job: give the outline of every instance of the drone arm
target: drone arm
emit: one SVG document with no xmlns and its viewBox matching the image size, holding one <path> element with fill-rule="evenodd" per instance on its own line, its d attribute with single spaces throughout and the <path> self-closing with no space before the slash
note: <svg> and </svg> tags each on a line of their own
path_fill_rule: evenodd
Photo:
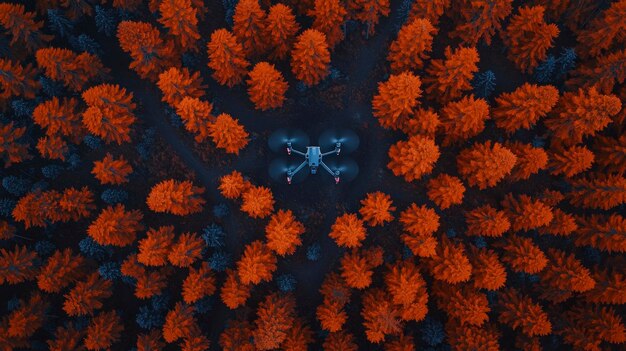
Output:
<svg viewBox="0 0 626 351">
<path fill-rule="evenodd" d="M 308 162 L 306 160 L 304 161 L 292 172 L 292 176 L 293 176 L 299 172 L 302 168 L 306 166 Z"/>
<path fill-rule="evenodd" d="M 335 147 L 335 149 L 321 154 L 322 157 L 327 156 L 333 154 L 338 154 L 340 150 L 340 148 L 339 147 Z"/>
<path fill-rule="evenodd" d="M 288 149 L 290 153 L 294 153 L 302 156 L 306 156 L 306 154 L 305 153 L 295 149 L 290 146 L 289 145 Z"/>
<path fill-rule="evenodd" d="M 336 176 L 335 172 L 333 172 L 322 160 L 320 163 L 323 168 L 330 174 L 334 177 Z"/>
</svg>

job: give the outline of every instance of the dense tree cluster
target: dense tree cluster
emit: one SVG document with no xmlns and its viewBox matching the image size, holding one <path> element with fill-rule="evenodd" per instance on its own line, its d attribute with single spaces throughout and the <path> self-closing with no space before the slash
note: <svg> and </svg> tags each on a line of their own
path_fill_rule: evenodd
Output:
<svg viewBox="0 0 626 351">
<path fill-rule="evenodd" d="M 626 344 L 624 309 L 626 302 L 626 57 L 626 0 L 597 1 L 427 0 L 227 0 L 0 1 L 0 291 L 0 350 L 230 350 L 345 351 L 377 349 L 388 351 L 439 350 L 619 350 Z M 267 182 L 258 170 L 269 156 L 265 142 L 270 128 L 302 124 L 314 130 L 322 123 L 349 126 L 361 135 L 360 179 L 331 188 L 320 182 L 314 188 L 328 203 L 301 200 L 311 193 Z M 322 117 L 304 121 L 313 112 Z"/>
</svg>

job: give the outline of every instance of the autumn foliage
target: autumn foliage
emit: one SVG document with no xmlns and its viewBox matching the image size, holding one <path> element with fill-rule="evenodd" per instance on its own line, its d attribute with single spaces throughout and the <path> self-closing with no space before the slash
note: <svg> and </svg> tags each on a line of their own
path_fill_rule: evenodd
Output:
<svg viewBox="0 0 626 351">
<path fill-rule="evenodd" d="M 133 102 L 133 94 L 128 92 L 123 88 L 118 85 L 102 84 L 90 88 L 82 93 L 82 98 L 88 107 L 82 115 L 82 122 L 89 132 L 104 139 L 108 143 L 114 142 L 118 144 L 130 141 L 130 129 L 136 119 L 133 113 L 136 106 Z"/>
<path fill-rule="evenodd" d="M 277 254 L 283 256 L 294 253 L 297 246 L 301 245 L 301 241 L 300 237 L 305 231 L 303 224 L 297 221 L 291 210 L 278 210 L 270 219 L 265 229 L 267 241 L 267 247 L 269 248 Z"/>
<path fill-rule="evenodd" d="M 337 217 L 334 223 L 331 227 L 331 231 L 329 235 L 338 245 L 350 248 L 359 247 L 366 236 L 366 229 L 363 220 L 359 219 L 356 214 L 345 213 L 344 215 Z"/>
<path fill-rule="evenodd" d="M 283 60 L 288 56 L 290 49 L 293 44 L 296 35 L 300 28 L 295 16 L 291 7 L 281 3 L 278 3 L 270 6 L 266 20 L 265 30 L 267 37 L 266 39 L 270 48 L 269 56 L 274 59 Z"/>
<path fill-rule="evenodd" d="M 115 206 L 109 206 L 103 210 L 98 216 L 90 225 L 87 231 L 89 236 L 102 245 L 128 246 L 132 244 L 135 240 L 137 232 L 143 229 L 143 225 L 139 222 L 144 218 L 140 211 L 136 210 L 127 211 L 124 205 L 119 204 Z"/>
<path fill-rule="evenodd" d="M 437 32 L 435 28 L 428 19 L 420 18 L 416 18 L 407 23 L 400 29 L 397 39 L 393 41 L 389 49 L 389 54 L 387 58 L 390 63 L 391 68 L 396 72 L 400 72 L 408 70 L 413 70 L 422 69 L 424 65 L 424 60 L 427 60 L 432 49 L 433 36 Z"/>
<path fill-rule="evenodd" d="M 102 160 L 94 162 L 94 166 L 91 172 L 101 184 L 120 184 L 128 182 L 128 177 L 132 172 L 132 166 L 121 156 L 116 159 L 108 152 Z"/>
<path fill-rule="evenodd" d="M 265 33 L 266 13 L 261 7 L 258 0 L 240 0 L 235 7 L 233 19 L 233 32 L 243 47 L 245 52 L 248 57 L 260 55 L 267 49 L 267 45 Z"/>
<path fill-rule="evenodd" d="M 475 143 L 473 147 L 461 151 L 457 158 L 457 164 L 458 170 L 462 177 L 467 181 L 470 186 L 477 186 L 480 190 L 494 186 L 507 175 L 509 174 L 515 165 L 517 158 L 511 151 L 500 144 L 489 141 L 484 143 Z"/>
<path fill-rule="evenodd" d="M 421 81 L 419 77 L 409 72 L 404 72 L 397 75 L 391 75 L 387 81 L 383 83 L 379 83 L 378 90 L 378 94 L 374 96 L 372 103 L 373 113 L 383 127 L 389 129 L 399 129 L 403 126 L 407 119 L 411 118 L 416 108 L 420 103 L 418 99 L 422 96 Z"/>
<path fill-rule="evenodd" d="M 496 107 L 492 110 L 492 114 L 497 126 L 510 133 L 514 132 L 519 129 L 531 129 L 542 118 L 546 116 L 555 106 L 559 98 L 558 90 L 552 86 L 542 86 L 525 83 L 512 92 L 499 95 L 496 99 Z"/>
<path fill-rule="evenodd" d="M 388 153 L 390 160 L 387 166 L 396 176 L 403 176 L 407 182 L 418 180 L 423 176 L 432 172 L 432 170 L 440 155 L 439 148 L 431 138 L 417 135 L 411 137 L 406 141 L 400 141 L 391 146 Z"/>
<path fill-rule="evenodd" d="M 547 24 L 544 18 L 545 7 L 541 6 L 533 6 L 531 7 L 520 7 L 517 14 L 511 17 L 510 22 L 504 31 L 501 32 L 504 43 L 508 46 L 509 50 L 508 55 L 509 59 L 514 62 L 519 69 L 526 72 L 530 71 L 536 67 L 540 61 L 546 58 L 548 49 L 552 48 L 554 39 L 559 35 L 559 28 L 554 24 Z"/>
<path fill-rule="evenodd" d="M 265 62 L 260 62 L 249 72 L 248 91 L 251 101 L 255 104 L 255 108 L 262 110 L 281 107 L 285 99 L 285 93 L 288 89 L 288 85 L 280 72 L 272 64 Z"/>
<path fill-rule="evenodd" d="M 365 199 L 361 200 L 361 207 L 359 211 L 365 222 L 370 226 L 377 226 L 382 225 L 394 219 L 392 212 L 397 208 L 391 204 L 393 203 L 390 196 L 381 192 L 375 192 L 366 194 Z"/>
<path fill-rule="evenodd" d="M 213 123 L 209 125 L 209 135 L 218 148 L 224 149 L 227 153 L 236 154 L 247 145 L 249 140 L 248 137 L 249 135 L 241 124 L 239 124 L 238 120 L 223 112 L 222 114 L 218 115 Z"/>
<path fill-rule="evenodd" d="M 309 86 L 317 84 L 329 74 L 330 53 L 327 41 L 325 35 L 317 30 L 313 29 L 308 29 L 298 36 L 292 50 L 291 57 L 291 69 L 296 78 Z"/>
<path fill-rule="evenodd" d="M 182 216 L 203 211 L 202 207 L 205 201 L 201 196 L 204 192 L 204 189 L 193 185 L 191 181 L 185 181 L 179 182 L 170 178 L 170 180 L 165 180 L 153 186 L 147 198 L 146 202 L 149 208 L 156 212 L 164 212 Z"/>
<path fill-rule="evenodd" d="M 471 89 L 470 83 L 474 75 L 478 70 L 477 64 L 479 60 L 479 56 L 478 52 L 475 48 L 467 47 L 460 47 L 454 50 L 447 46 L 445 53 L 445 59 L 432 59 L 426 70 L 427 74 L 424 78 L 425 90 L 427 93 L 435 97 L 437 101 L 446 102 L 456 99 L 462 96 L 463 92 Z"/>
<path fill-rule="evenodd" d="M 245 56 L 242 45 L 238 42 L 236 37 L 232 33 L 225 29 L 218 29 L 211 34 L 211 38 L 207 45 L 207 50 L 209 58 L 208 65 L 213 71 L 212 75 L 220 84 L 232 87 L 242 82 L 248 66 L 250 65 Z"/>
<path fill-rule="evenodd" d="M 117 38 L 121 48 L 131 56 L 132 60 L 129 67 L 138 73 L 142 78 L 156 81 L 158 74 L 174 63 L 174 47 L 172 41 L 163 40 L 159 31 L 156 27 L 147 22 L 127 21 L 121 21 L 117 28 Z"/>
</svg>

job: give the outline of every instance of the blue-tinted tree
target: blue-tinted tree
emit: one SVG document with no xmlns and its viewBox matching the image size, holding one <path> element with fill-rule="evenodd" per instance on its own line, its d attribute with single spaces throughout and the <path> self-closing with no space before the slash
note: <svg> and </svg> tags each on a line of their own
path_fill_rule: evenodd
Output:
<svg viewBox="0 0 626 351">
<path fill-rule="evenodd" d="M 278 276 L 276 279 L 276 283 L 279 290 L 283 292 L 290 292 L 295 290 L 296 284 L 297 282 L 295 278 L 292 274 L 283 274 Z"/>
<path fill-rule="evenodd" d="M 7 310 L 10 312 L 20 307 L 21 305 L 20 299 L 16 296 L 11 297 L 13 298 L 8 299 L 6 303 L 7 305 Z"/>
<path fill-rule="evenodd" d="M 48 24 L 49 28 L 58 34 L 62 37 L 66 37 L 72 32 L 74 28 L 74 24 L 68 19 L 64 16 L 60 10 L 56 9 L 48 9 L 47 14 Z"/>
<path fill-rule="evenodd" d="M 213 223 L 203 229 L 202 236 L 207 246 L 214 248 L 222 247 L 225 245 L 224 241 L 226 233 L 224 231 L 222 227 L 214 223 Z"/>
<path fill-rule="evenodd" d="M 127 192 L 121 189 L 112 188 L 108 188 L 103 191 L 101 195 L 101 199 L 106 203 L 111 205 L 121 203 L 125 203 L 129 196 Z"/>
<path fill-rule="evenodd" d="M 11 106 L 13 110 L 15 116 L 20 117 L 31 117 L 35 107 L 35 103 L 36 102 L 27 100 L 18 99 L 11 102 Z"/>
<path fill-rule="evenodd" d="M 34 248 L 34 249 L 40 257 L 44 257 L 48 256 L 53 253 L 56 248 L 56 245 L 55 245 L 51 242 L 47 240 L 40 240 L 35 243 Z"/>
<path fill-rule="evenodd" d="M 56 96 L 60 96 L 63 94 L 63 90 L 62 86 L 58 83 L 43 75 L 39 77 L 39 82 L 41 85 L 43 92 L 47 95 L 51 97 Z"/>
<path fill-rule="evenodd" d="M 170 300 L 171 300 L 169 295 L 167 293 L 163 293 L 163 294 L 153 296 L 151 299 L 151 305 L 154 310 L 160 311 L 164 311 L 168 309 Z"/>
<path fill-rule="evenodd" d="M 222 218 L 226 217 L 229 213 L 229 209 L 227 204 L 225 203 L 220 203 L 216 205 L 215 205 L 212 210 L 213 215 L 217 218 Z"/>
<path fill-rule="evenodd" d="M 19 197 L 25 194 L 31 189 L 32 183 L 27 179 L 15 176 L 5 176 L 2 180 L 2 186 L 6 191 L 12 195 Z"/>
<path fill-rule="evenodd" d="M 405 259 L 409 259 L 414 256 L 413 252 L 411 250 L 408 246 L 404 245 L 402 249 L 402 258 Z"/>
<path fill-rule="evenodd" d="M 210 255 L 208 259 L 209 265 L 211 269 L 217 272 L 222 272 L 226 270 L 232 263 L 232 256 L 224 251 L 215 251 Z"/>
<path fill-rule="evenodd" d="M 537 82 L 542 84 L 549 83 L 553 81 L 556 68 L 556 58 L 552 55 L 548 55 L 548 57 L 535 69 L 534 76 Z"/>
<path fill-rule="evenodd" d="M 105 260 L 111 256 L 112 252 L 111 248 L 103 246 L 94 241 L 91 237 L 87 236 L 79 242 L 79 248 L 81 252 L 86 256 L 90 257 L 99 261 Z"/>
<path fill-rule="evenodd" d="M 420 336 L 422 340 L 428 345 L 432 346 L 436 346 L 442 343 L 445 337 L 445 333 L 443 325 L 440 321 L 427 316 L 423 322 L 420 331 Z"/>
<path fill-rule="evenodd" d="M 164 323 L 165 319 L 165 315 L 164 311 L 158 310 L 146 305 L 140 307 L 136 316 L 136 321 L 139 326 L 144 329 L 149 330 L 155 328 L 160 328 Z"/>
<path fill-rule="evenodd" d="M 154 142 L 156 134 L 156 130 L 153 128 L 149 128 L 144 131 L 142 137 L 142 141 L 136 145 L 136 149 L 142 160 L 148 159 L 150 156 Z"/>
<path fill-rule="evenodd" d="M 1 198 L 0 201 L 0 215 L 4 217 L 11 217 L 12 212 L 16 204 L 16 201 L 12 199 L 8 198 Z"/>
<path fill-rule="evenodd" d="M 574 48 L 564 48 L 559 57 L 556 61 L 556 75 L 557 79 L 561 79 L 570 71 L 575 68 L 576 65 L 577 55 Z"/>
<path fill-rule="evenodd" d="M 95 136 L 91 135 L 86 135 L 83 139 L 84 144 L 88 147 L 93 150 L 96 150 L 100 148 L 103 144 L 101 139 Z"/>
<path fill-rule="evenodd" d="M 107 36 L 111 36 L 115 34 L 118 22 L 117 15 L 116 11 L 113 9 L 109 9 L 96 5 L 95 10 L 95 21 L 98 32 L 103 33 Z"/>
<path fill-rule="evenodd" d="M 487 243 L 483 236 L 479 236 L 474 239 L 474 245 L 478 248 L 483 248 L 487 247 Z"/>
<path fill-rule="evenodd" d="M 101 277 L 107 280 L 116 280 L 121 278 L 120 264 L 116 262 L 106 262 L 101 265 L 98 269 L 98 273 L 99 273 Z"/>
<path fill-rule="evenodd" d="M 94 39 L 89 36 L 85 34 L 81 34 L 77 37 L 71 37 L 69 41 L 73 48 L 77 51 L 82 52 L 86 52 L 98 56 L 102 53 L 101 47 Z"/>
<path fill-rule="evenodd" d="M 213 296 L 207 296 L 197 301 L 193 306 L 195 311 L 199 314 L 205 314 L 213 310 L 214 305 L 215 301 Z"/>
<path fill-rule="evenodd" d="M 223 6 L 225 10 L 225 20 L 232 28 L 233 24 L 233 17 L 235 8 L 238 2 L 238 0 L 222 0 Z"/>
<path fill-rule="evenodd" d="M 40 181 L 35 182 L 31 187 L 30 191 L 44 191 L 48 189 L 49 188 L 49 184 L 48 182 L 44 180 L 40 180 Z"/>
<path fill-rule="evenodd" d="M 66 162 L 67 164 L 67 168 L 70 170 L 75 170 L 79 168 L 81 164 L 81 160 L 79 155 L 76 153 L 71 153 L 67 158 Z"/>
<path fill-rule="evenodd" d="M 409 17 L 410 11 L 414 0 L 402 0 L 402 2 L 399 7 L 396 13 L 396 23 L 395 27 L 396 31 L 400 30 L 401 27 L 405 24 Z"/>
<path fill-rule="evenodd" d="M 476 96 L 480 98 L 487 98 L 492 95 L 495 89 L 496 85 L 496 77 L 493 71 L 487 70 L 488 71 L 477 73 L 474 77 L 472 83 L 473 89 Z"/>
<path fill-rule="evenodd" d="M 307 247 L 306 254 L 307 259 L 311 261 L 315 261 L 319 260 L 321 252 L 321 247 L 318 243 L 314 243 Z"/>
<path fill-rule="evenodd" d="M 64 170 L 65 169 L 61 166 L 54 164 L 50 165 L 47 165 L 41 168 L 42 175 L 46 178 L 50 179 L 54 179 L 61 175 Z"/>
</svg>

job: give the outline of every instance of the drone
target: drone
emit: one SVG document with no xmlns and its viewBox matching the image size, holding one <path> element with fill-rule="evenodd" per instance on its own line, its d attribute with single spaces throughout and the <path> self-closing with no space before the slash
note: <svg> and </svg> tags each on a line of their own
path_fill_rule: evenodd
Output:
<svg viewBox="0 0 626 351">
<path fill-rule="evenodd" d="M 320 167 L 333 177 L 336 185 L 342 180 L 349 181 L 355 178 L 359 170 L 358 166 L 354 160 L 346 158 L 338 159 L 338 155 L 352 152 L 358 148 L 359 138 L 354 132 L 344 129 L 331 129 L 320 134 L 318 145 L 310 145 L 309 138 L 303 131 L 294 129 L 279 129 L 269 136 L 268 145 L 273 152 L 286 152 L 288 158 L 279 158 L 272 161 L 269 166 L 270 177 L 277 181 L 285 181 L 289 184 L 303 181 L 310 174 L 317 174 Z M 309 172 L 301 171 L 308 166 Z"/>
</svg>

